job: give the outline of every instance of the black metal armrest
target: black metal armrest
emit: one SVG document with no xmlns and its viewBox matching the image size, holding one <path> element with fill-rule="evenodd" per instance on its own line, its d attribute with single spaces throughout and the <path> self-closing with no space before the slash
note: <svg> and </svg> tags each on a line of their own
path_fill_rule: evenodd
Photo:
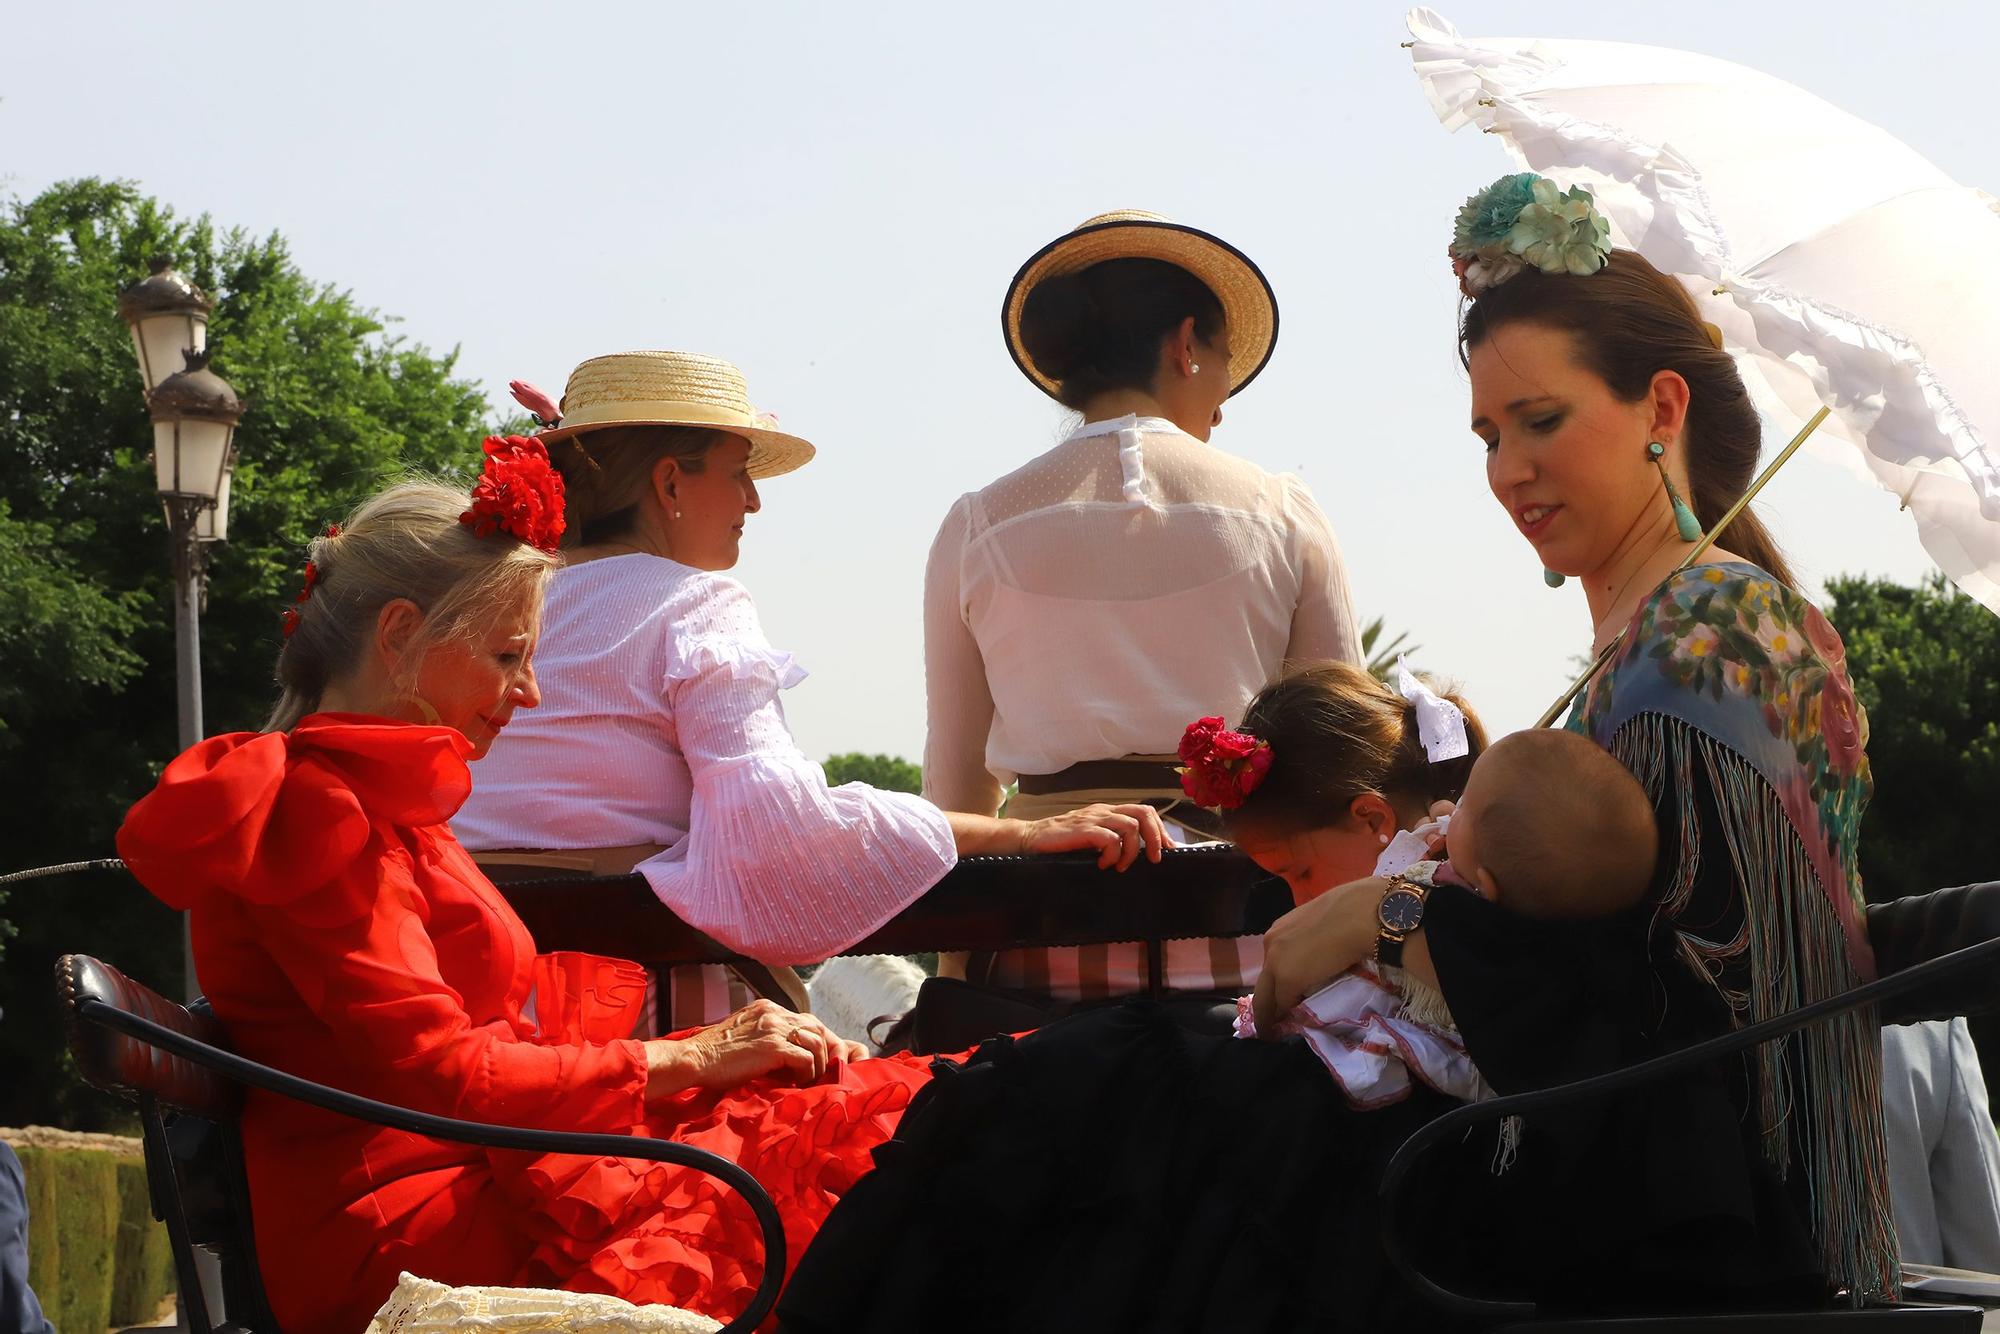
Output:
<svg viewBox="0 0 2000 1334">
<path fill-rule="evenodd" d="M 1866 924 L 1879 971 L 1887 976 L 1979 941 L 2000 936 L 2000 881 L 1939 890 L 1867 907 Z M 1882 1023 L 1902 1024 L 1967 1015 L 1979 1015 L 2000 1009 L 2000 988 L 1990 976 L 1956 973 L 1882 1004 Z"/>
<path fill-rule="evenodd" d="M 1646 1085 L 1703 1066 L 1856 1008 L 1936 991 L 1939 985 L 2000 962 L 2000 936 L 1995 936 L 1782 1015 L 1619 1070 L 1562 1085 L 1461 1106 L 1443 1114 L 1410 1135 L 1391 1158 L 1381 1181 L 1384 1247 L 1390 1261 L 1421 1297 L 1441 1310 L 1464 1318 L 1525 1320 L 1536 1313 L 1535 1303 L 1474 1298 L 1446 1289 L 1421 1271 L 1405 1242 L 1406 1187 L 1418 1158 L 1440 1140 L 1507 1117 L 1575 1104 Z"/>
<path fill-rule="evenodd" d="M 490 1148 L 599 1157 L 635 1158 L 690 1167 L 721 1179 L 750 1204 L 762 1233 L 765 1263 L 762 1278 L 746 1309 L 724 1329 L 752 1330 L 775 1305 L 786 1272 L 786 1249 L 781 1218 L 767 1193 L 743 1167 L 706 1150 L 677 1142 L 624 1135 L 534 1130 L 447 1118 L 361 1097 L 267 1067 L 91 997 L 77 1002 L 76 1017 L 109 1028 L 236 1081 L 364 1121 L 438 1139 Z"/>
</svg>

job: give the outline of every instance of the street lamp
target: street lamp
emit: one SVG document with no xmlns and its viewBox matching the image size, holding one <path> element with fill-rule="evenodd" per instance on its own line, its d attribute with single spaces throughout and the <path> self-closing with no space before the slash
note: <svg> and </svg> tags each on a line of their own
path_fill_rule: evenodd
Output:
<svg viewBox="0 0 2000 1334">
<path fill-rule="evenodd" d="M 176 597 L 176 666 L 180 744 L 184 750 L 203 736 L 200 681 L 199 616 L 208 560 L 207 543 L 226 539 L 230 479 L 234 464 L 233 434 L 243 408 L 230 386 L 207 367 L 206 327 L 212 302 L 161 257 L 153 259 L 150 276 L 119 293 L 119 312 L 130 328 L 153 424 L 156 487 L 166 513 Z"/>
<path fill-rule="evenodd" d="M 186 350 L 206 350 L 206 326 L 212 302 L 187 279 L 172 269 L 169 257 L 156 254 L 149 263 L 151 276 L 122 290 L 118 298 L 119 315 L 130 327 L 145 389 L 149 394 L 164 380 L 181 370 Z"/>
<path fill-rule="evenodd" d="M 167 515 L 176 590 L 176 646 L 181 748 L 187 749 L 203 737 L 199 644 L 199 616 L 208 563 L 208 543 L 226 537 L 229 483 L 234 463 L 233 434 L 243 408 L 229 384 L 207 368 L 207 350 L 185 350 L 185 368 L 158 383 L 147 399 L 153 424 L 156 484 Z"/>
</svg>

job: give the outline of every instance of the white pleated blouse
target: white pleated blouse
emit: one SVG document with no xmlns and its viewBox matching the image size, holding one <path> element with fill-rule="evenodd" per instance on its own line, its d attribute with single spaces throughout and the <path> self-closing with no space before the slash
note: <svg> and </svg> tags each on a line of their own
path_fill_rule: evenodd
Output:
<svg viewBox="0 0 2000 1334">
<path fill-rule="evenodd" d="M 668 850 L 637 866 L 663 903 L 683 919 L 744 955 L 775 965 L 819 961 L 865 936 L 937 882 L 957 861 L 945 815 L 923 799 L 852 783 L 830 788 L 821 767 L 801 753 L 788 729 L 778 694 L 806 676 L 795 660 L 766 641 L 750 596 L 736 580 L 644 553 L 598 559 L 558 571 L 549 588 L 535 664 L 543 699 L 539 708 L 519 711 L 473 771 L 473 793 L 451 825 L 469 850 L 561 850 L 659 844 Z"/>
<path fill-rule="evenodd" d="M 1330 525 L 1304 484 L 1204 444 L 1161 418 L 1129 416 L 1084 425 L 1054 449 L 952 506 L 932 547 L 924 586 L 928 730 L 924 769 L 925 793 L 945 809 L 992 814 L 1005 784 L 1020 774 L 1053 774 L 1081 761 L 1175 752 L 1186 724 L 1209 714 L 1237 721 L 1251 698 L 1290 661 L 1361 658 L 1346 571 Z"/>
</svg>

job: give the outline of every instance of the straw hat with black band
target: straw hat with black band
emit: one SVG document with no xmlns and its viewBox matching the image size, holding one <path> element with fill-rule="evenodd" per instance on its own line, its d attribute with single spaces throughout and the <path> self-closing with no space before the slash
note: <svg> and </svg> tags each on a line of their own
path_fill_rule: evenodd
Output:
<svg viewBox="0 0 2000 1334">
<path fill-rule="evenodd" d="M 540 438 L 553 443 L 593 430 L 621 426 L 678 426 L 709 427 L 745 438 L 750 444 L 748 472 L 756 480 L 794 471 L 815 456 L 815 447 L 806 440 L 774 429 L 775 419 L 752 408 L 743 374 L 734 364 L 719 358 L 678 351 L 652 350 L 611 354 L 584 361 L 571 373 L 561 401 L 559 423 L 540 432 Z"/>
<path fill-rule="evenodd" d="M 1052 398 L 1060 394 L 1057 382 L 1036 368 L 1021 339 L 1021 316 L 1030 289 L 1046 278 L 1076 272 L 1110 259 L 1151 258 L 1179 266 L 1206 285 L 1222 305 L 1231 348 L 1229 375 L 1232 395 L 1242 390 L 1267 364 L 1279 329 L 1275 293 L 1259 267 L 1235 247 L 1213 235 L 1150 212 L 1127 210 L 1098 215 L 1041 248 L 1021 266 L 1008 288 L 1002 311 L 1003 331 L 1012 357 L 1026 376 Z"/>
</svg>

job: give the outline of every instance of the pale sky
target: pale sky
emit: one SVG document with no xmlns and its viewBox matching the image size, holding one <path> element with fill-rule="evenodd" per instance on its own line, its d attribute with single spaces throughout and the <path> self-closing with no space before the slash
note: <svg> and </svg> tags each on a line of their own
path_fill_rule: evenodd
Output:
<svg viewBox="0 0 2000 1334">
<path fill-rule="evenodd" d="M 918 759 L 923 736 L 920 594 L 924 554 L 949 503 L 1055 443 L 1065 420 L 1010 364 L 996 318 L 1007 279 L 1032 251 L 1087 216 L 1115 208 L 1149 208 L 1222 235 L 1256 259 L 1277 288 L 1283 327 L 1270 367 L 1229 409 L 1213 444 L 1309 482 L 1340 535 L 1359 605 L 1423 645 L 1415 664 L 1459 678 L 1494 731 L 1526 726 L 1566 683 L 1590 630 L 1580 590 L 1546 590 L 1531 551 L 1487 492 L 1452 340 L 1457 293 L 1442 253 L 1458 202 L 1511 167 L 1495 141 L 1439 127 L 1411 74 L 1399 4 L 1027 3 L 964 5 L 381 3 L 151 5 L 69 2 L 10 6 L 0 97 L 0 178 L 18 196 L 82 174 L 130 179 L 183 212 L 286 236 L 304 272 L 398 318 L 400 333 L 460 358 L 500 409 L 515 376 L 559 392 L 570 366 L 590 355 L 647 346 L 707 351 L 742 365 L 756 400 L 821 449 L 812 466 L 767 485 L 738 566 L 772 637 L 814 672 L 785 702 L 806 752 L 887 751 Z M 1991 0 L 1902 5 L 1691 0 L 1668 6 L 1439 0 L 1463 33 L 1607 39 L 1693 49 L 1768 71 L 1893 132 L 1962 182 L 2000 193 L 1989 53 L 2000 33 Z M 1808 583 L 1851 571 L 1914 579 L 1931 567 L 1895 502 L 1826 464 L 1801 458 L 1775 483 L 1763 510 Z"/>
</svg>

